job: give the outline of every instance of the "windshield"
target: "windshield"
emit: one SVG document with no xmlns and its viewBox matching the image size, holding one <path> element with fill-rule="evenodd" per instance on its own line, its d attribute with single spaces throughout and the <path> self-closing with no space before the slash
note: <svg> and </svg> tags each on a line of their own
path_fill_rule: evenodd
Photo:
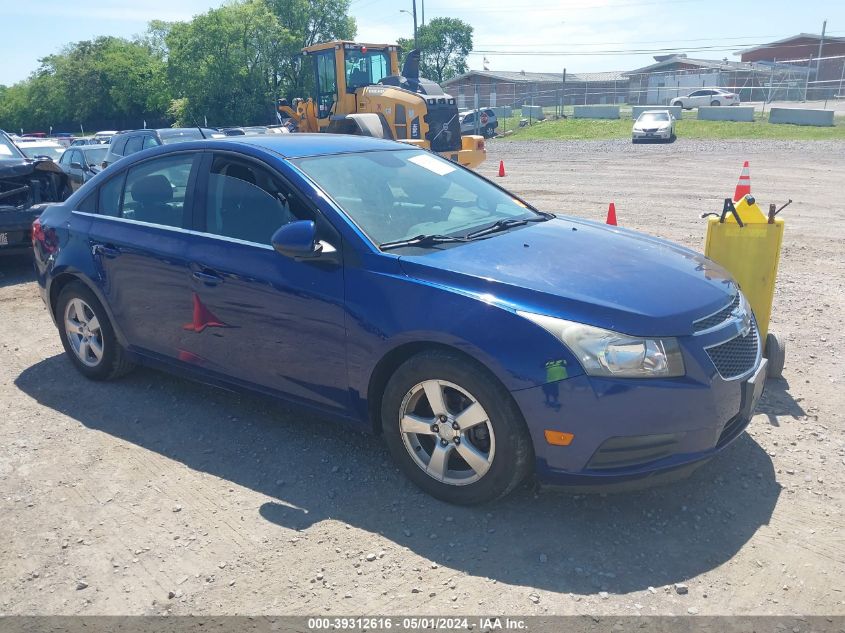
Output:
<svg viewBox="0 0 845 633">
<path fill-rule="evenodd" d="M 667 113 L 660 112 L 658 113 L 646 113 L 642 114 L 639 118 L 639 122 L 644 123 L 667 122 L 671 119 Z"/>
<path fill-rule="evenodd" d="M 29 158 L 34 158 L 40 156 L 46 156 L 56 161 L 59 159 L 64 152 L 65 148 L 58 145 L 36 145 L 23 143 L 20 147 L 21 151 Z"/>
<path fill-rule="evenodd" d="M 108 146 L 104 145 L 99 146 L 93 146 L 89 148 L 87 147 L 80 150 L 85 155 L 85 160 L 91 165 L 99 165 L 104 160 L 108 150 Z"/>
<path fill-rule="evenodd" d="M 433 154 L 420 150 L 382 151 L 302 158 L 292 161 L 318 184 L 377 245 L 422 235 L 449 235 L 462 236 L 501 220 L 514 219 L 533 219 L 541 216 L 512 196 L 471 172 Z"/>
<path fill-rule="evenodd" d="M 20 158 L 20 153 L 16 146 L 12 142 L 4 133 L 0 132 L 0 159 L 5 158 Z"/>
<path fill-rule="evenodd" d="M 345 68 L 346 81 L 348 90 L 363 86 L 375 84 L 389 74 L 389 59 L 386 51 L 370 50 L 365 53 L 360 50 L 350 49 L 346 51 Z"/>
</svg>

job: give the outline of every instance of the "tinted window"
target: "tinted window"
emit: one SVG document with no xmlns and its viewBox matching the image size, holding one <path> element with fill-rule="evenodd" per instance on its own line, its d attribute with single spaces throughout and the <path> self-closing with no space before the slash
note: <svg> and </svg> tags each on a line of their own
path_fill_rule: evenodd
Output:
<svg viewBox="0 0 845 633">
<path fill-rule="evenodd" d="M 145 149 L 158 146 L 160 144 L 156 138 L 152 135 L 144 136 L 143 145 L 143 149 Z"/>
<path fill-rule="evenodd" d="M 67 149 L 62 155 L 60 159 L 59 158 L 59 163 L 64 166 L 68 166 L 72 162 L 71 157 L 71 152 Z"/>
<path fill-rule="evenodd" d="M 76 208 L 81 211 L 92 213 L 96 212 L 97 208 L 97 196 L 96 192 L 88 195 Z"/>
<path fill-rule="evenodd" d="M 289 188 L 267 170 L 248 162 L 217 155 L 213 162 L 207 190 L 206 231 L 213 234 L 268 245 L 273 234 L 280 226 L 293 221 L 306 218 L 310 215 L 297 197 L 292 195 Z"/>
<path fill-rule="evenodd" d="M 188 182 L 195 154 L 180 154 L 146 161 L 128 170 L 121 206 L 121 216 L 128 219 L 168 226 L 179 227 L 183 226 L 183 212 Z"/>
<path fill-rule="evenodd" d="M 118 136 L 113 138 L 110 144 L 110 151 L 115 154 L 121 156 L 125 155 L 124 152 L 129 136 Z"/>
<path fill-rule="evenodd" d="M 137 152 L 141 150 L 144 138 L 143 136 L 133 136 L 128 139 L 123 155 L 125 156 L 130 155 Z"/>
<path fill-rule="evenodd" d="M 108 181 L 100 187 L 99 194 L 99 214 L 115 217 L 120 217 L 120 207 L 121 195 L 125 178 L 125 172 Z"/>
</svg>

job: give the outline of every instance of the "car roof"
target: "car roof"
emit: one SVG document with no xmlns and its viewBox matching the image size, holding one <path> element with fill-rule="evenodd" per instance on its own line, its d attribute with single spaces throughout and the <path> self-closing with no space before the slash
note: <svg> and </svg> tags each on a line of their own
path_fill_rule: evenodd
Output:
<svg viewBox="0 0 845 633">
<path fill-rule="evenodd" d="M 362 136 L 322 133 L 293 133 L 287 134 L 227 137 L 223 139 L 214 139 L 213 142 L 220 143 L 248 145 L 273 151 L 287 158 L 382 150 L 392 150 L 411 149 L 413 146 L 388 140 Z"/>
<path fill-rule="evenodd" d="M 27 146 L 46 147 L 56 146 L 61 147 L 65 147 L 56 141 L 51 139 L 35 138 L 20 138 L 15 140 L 19 145 L 22 144 Z"/>
</svg>

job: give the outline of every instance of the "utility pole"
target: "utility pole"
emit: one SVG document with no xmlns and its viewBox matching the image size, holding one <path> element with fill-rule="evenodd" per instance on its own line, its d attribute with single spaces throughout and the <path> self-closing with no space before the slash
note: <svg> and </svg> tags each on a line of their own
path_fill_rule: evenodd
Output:
<svg viewBox="0 0 845 633">
<path fill-rule="evenodd" d="M 826 20 L 824 20 L 819 45 L 817 64 L 816 67 L 816 76 L 818 81 L 818 74 L 820 66 L 820 62 L 826 29 Z M 808 96 L 808 92 L 810 72 L 810 68 L 812 64 L 812 57 L 809 58 L 807 68 L 807 74 L 805 82 L 804 101 L 806 102 Z"/>
<path fill-rule="evenodd" d="M 417 50 L 419 49 L 418 44 L 418 32 L 417 19 L 416 0 L 412 0 L 413 15 L 414 27 L 414 37 L 415 47 Z"/>
<path fill-rule="evenodd" d="M 421 0 L 421 26 L 425 26 L 425 15 L 424 0 Z"/>
<path fill-rule="evenodd" d="M 826 29 L 826 20 L 824 20 L 819 44 L 817 64 L 816 67 L 816 82 L 820 81 L 820 67 L 823 47 Z M 818 92 L 817 90 L 816 96 L 818 96 Z"/>
</svg>

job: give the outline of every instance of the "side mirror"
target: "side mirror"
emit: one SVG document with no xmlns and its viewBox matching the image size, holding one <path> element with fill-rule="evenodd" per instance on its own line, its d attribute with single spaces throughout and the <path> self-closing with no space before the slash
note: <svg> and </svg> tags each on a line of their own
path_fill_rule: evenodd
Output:
<svg viewBox="0 0 845 633">
<path fill-rule="evenodd" d="M 336 254 L 335 248 L 326 242 L 318 241 L 315 223 L 310 220 L 300 220 L 283 225 L 273 234 L 271 241 L 273 248 L 280 254 L 298 261 L 302 260 L 317 259 L 329 255 Z"/>
<path fill-rule="evenodd" d="M 70 168 L 75 169 L 83 170 L 85 168 L 78 162 L 71 162 L 70 164 Z"/>
</svg>

